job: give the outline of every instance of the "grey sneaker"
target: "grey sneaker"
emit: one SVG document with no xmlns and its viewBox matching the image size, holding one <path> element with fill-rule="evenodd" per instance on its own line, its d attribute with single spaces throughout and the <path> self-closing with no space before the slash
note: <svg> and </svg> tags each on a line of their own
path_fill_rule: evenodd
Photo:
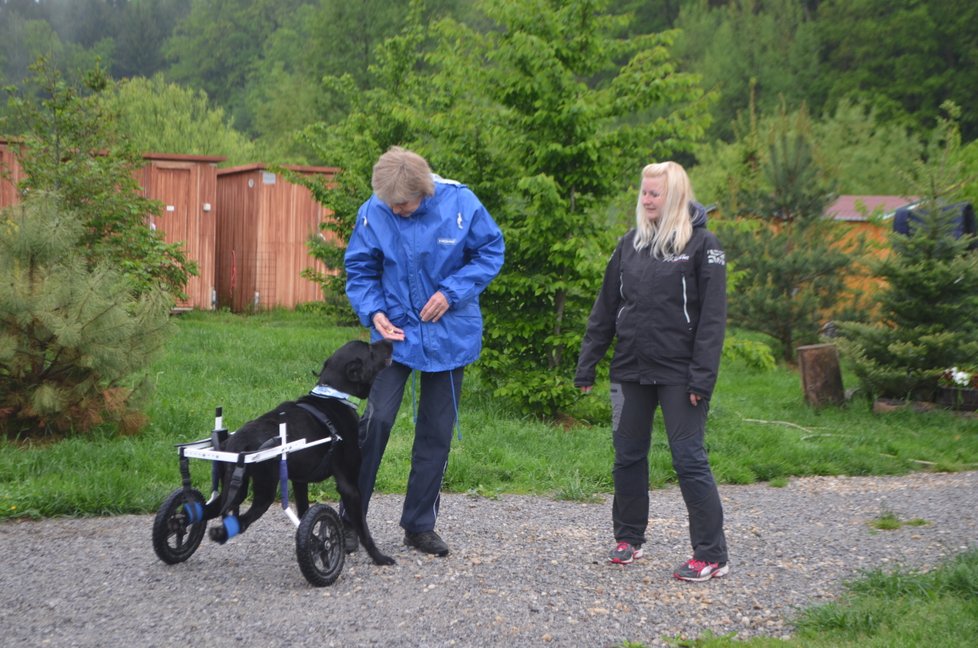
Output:
<svg viewBox="0 0 978 648">
<path fill-rule="evenodd" d="M 404 541 L 405 545 L 413 547 L 425 553 L 441 557 L 448 555 L 449 551 L 449 547 L 434 530 L 416 533 L 405 532 Z"/>
<path fill-rule="evenodd" d="M 359 546 L 358 535 L 356 531 L 348 521 L 343 520 L 344 548 L 346 553 L 349 554 L 356 552 Z"/>
<path fill-rule="evenodd" d="M 725 576 L 729 571 L 729 567 L 727 563 L 712 563 L 698 560 L 691 558 L 676 569 L 674 574 L 674 578 L 681 580 L 693 582 L 701 582 Z"/>
<path fill-rule="evenodd" d="M 617 543 L 616 547 L 610 552 L 609 557 L 610 562 L 618 564 L 628 564 L 643 556 L 643 551 L 640 545 L 633 545 L 627 542 L 622 541 Z"/>
</svg>

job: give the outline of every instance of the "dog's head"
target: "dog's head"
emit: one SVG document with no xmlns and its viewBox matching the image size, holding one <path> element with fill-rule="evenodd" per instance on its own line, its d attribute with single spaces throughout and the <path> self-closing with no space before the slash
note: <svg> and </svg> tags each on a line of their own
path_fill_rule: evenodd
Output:
<svg viewBox="0 0 978 648">
<path fill-rule="evenodd" d="M 389 340 L 381 340 L 371 344 L 361 341 L 351 341 L 338 348 L 324 363 L 317 382 L 321 385 L 327 385 L 335 389 L 359 398 L 367 398 L 371 385 L 377 374 L 391 363 L 393 346 Z"/>
</svg>

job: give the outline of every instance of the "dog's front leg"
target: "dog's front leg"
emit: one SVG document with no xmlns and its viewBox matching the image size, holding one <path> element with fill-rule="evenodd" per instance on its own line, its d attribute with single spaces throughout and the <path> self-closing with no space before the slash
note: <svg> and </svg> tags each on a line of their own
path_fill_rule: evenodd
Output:
<svg viewBox="0 0 978 648">
<path fill-rule="evenodd" d="M 336 485 L 339 492 L 345 509 L 362 545 L 375 564 L 384 566 L 396 564 L 395 560 L 381 552 L 374 541 L 367 525 L 366 518 L 359 489 L 341 470 L 335 476 Z"/>
</svg>

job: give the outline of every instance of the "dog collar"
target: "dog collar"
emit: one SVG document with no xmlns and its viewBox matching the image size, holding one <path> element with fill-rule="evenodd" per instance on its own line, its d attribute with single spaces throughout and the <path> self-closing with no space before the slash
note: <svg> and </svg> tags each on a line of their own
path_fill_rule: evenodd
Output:
<svg viewBox="0 0 978 648">
<path fill-rule="evenodd" d="M 310 392 L 310 394 L 321 398 L 334 398 L 342 401 L 353 409 L 357 409 L 357 405 L 352 401 L 353 397 L 348 394 L 335 389 L 327 385 L 320 384 L 315 386 Z"/>
</svg>

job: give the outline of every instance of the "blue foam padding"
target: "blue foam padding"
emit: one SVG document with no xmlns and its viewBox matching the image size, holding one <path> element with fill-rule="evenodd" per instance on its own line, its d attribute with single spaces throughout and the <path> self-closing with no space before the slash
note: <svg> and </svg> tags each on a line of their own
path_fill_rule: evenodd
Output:
<svg viewBox="0 0 978 648">
<path fill-rule="evenodd" d="M 193 501 L 195 502 L 189 502 L 184 504 L 185 511 L 188 517 L 188 522 L 191 524 L 195 524 L 199 522 L 203 519 L 203 507 L 199 502 Z"/>
<path fill-rule="evenodd" d="M 232 515 L 224 517 L 223 522 L 224 526 L 227 532 L 227 538 L 231 539 L 240 532 L 240 526 L 236 517 Z"/>
</svg>

